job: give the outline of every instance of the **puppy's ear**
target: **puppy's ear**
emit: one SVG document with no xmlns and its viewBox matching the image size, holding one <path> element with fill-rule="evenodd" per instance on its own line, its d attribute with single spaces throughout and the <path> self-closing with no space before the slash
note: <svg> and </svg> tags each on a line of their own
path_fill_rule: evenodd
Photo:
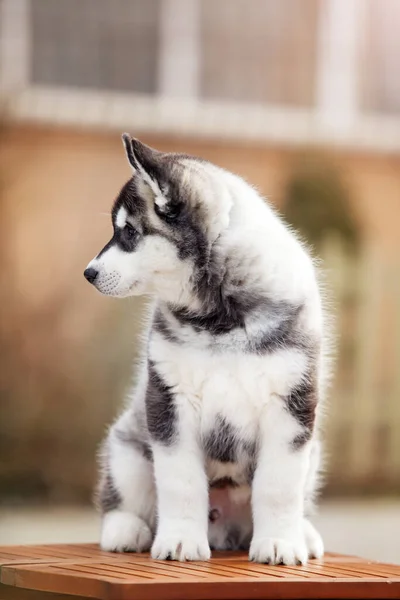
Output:
<svg viewBox="0 0 400 600">
<path fill-rule="evenodd" d="M 123 133 L 122 138 L 128 160 L 134 172 L 140 175 L 143 179 L 153 191 L 156 196 L 161 195 L 158 179 L 162 169 L 162 166 L 160 160 L 162 153 L 146 145 L 135 138 L 133 138 L 127 133 Z"/>
<path fill-rule="evenodd" d="M 132 144 L 132 140 L 131 136 L 127 133 L 123 133 L 122 135 L 122 139 L 128 161 L 134 171 L 138 170 L 138 164 L 135 157 L 133 150 Z"/>
<path fill-rule="evenodd" d="M 127 133 L 122 134 L 122 138 L 128 160 L 134 171 L 138 171 L 143 174 L 145 173 L 149 176 L 155 179 L 157 172 L 161 167 L 160 160 L 162 153 L 146 145 L 135 138 L 133 138 Z"/>
</svg>

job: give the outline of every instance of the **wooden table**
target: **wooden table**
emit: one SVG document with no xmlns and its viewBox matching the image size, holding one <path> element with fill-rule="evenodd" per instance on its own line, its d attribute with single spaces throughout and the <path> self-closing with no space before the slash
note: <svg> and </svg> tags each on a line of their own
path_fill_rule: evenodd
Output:
<svg viewBox="0 0 400 600">
<path fill-rule="evenodd" d="M 46 546 L 0 546 L 0 600 L 74 600 L 92 598 L 103 600 L 214 600 L 285 599 L 400 598 L 400 566 L 377 563 L 354 557 L 328 553 L 323 560 L 313 560 L 305 567 L 272 566 L 249 563 L 244 553 L 214 553 L 211 562 L 182 563 L 163 561 L 152 561 L 147 554 L 113 554 L 100 551 L 96 545 L 50 545 Z"/>
</svg>

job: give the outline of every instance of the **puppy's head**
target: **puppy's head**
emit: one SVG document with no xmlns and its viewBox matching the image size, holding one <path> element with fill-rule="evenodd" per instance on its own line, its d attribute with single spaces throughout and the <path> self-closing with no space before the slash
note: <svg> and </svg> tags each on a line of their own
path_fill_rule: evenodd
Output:
<svg viewBox="0 0 400 600">
<path fill-rule="evenodd" d="M 204 161 L 184 155 L 158 152 L 124 133 L 123 142 L 133 175 L 123 187 L 115 201 L 112 211 L 113 237 L 88 265 L 84 273 L 86 279 L 104 294 L 117 297 L 146 294 L 154 294 L 172 301 L 182 301 L 190 295 L 194 274 L 208 259 L 211 246 L 224 228 L 228 225 L 231 202 L 222 171 Z"/>
</svg>

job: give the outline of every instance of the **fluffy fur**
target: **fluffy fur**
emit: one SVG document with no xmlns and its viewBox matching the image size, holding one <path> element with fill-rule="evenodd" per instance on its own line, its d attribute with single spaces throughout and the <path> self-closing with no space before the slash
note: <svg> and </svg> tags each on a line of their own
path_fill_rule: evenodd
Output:
<svg viewBox="0 0 400 600">
<path fill-rule="evenodd" d="M 112 212 L 114 237 L 89 264 L 84 275 L 101 293 L 118 297 L 147 294 L 154 298 L 146 336 L 145 354 L 135 389 L 130 394 L 128 407 L 111 428 L 103 447 L 99 502 L 103 515 L 101 548 L 112 551 L 149 551 L 154 559 L 207 560 L 211 549 L 248 549 L 250 560 L 264 563 L 305 564 L 309 558 L 323 555 L 322 539 L 307 518 L 317 486 L 320 450 L 318 419 L 324 388 L 326 330 L 315 267 L 306 249 L 260 195 L 242 179 L 203 160 L 179 154 L 161 154 L 124 133 L 123 140 L 133 174 L 116 199 Z"/>
</svg>

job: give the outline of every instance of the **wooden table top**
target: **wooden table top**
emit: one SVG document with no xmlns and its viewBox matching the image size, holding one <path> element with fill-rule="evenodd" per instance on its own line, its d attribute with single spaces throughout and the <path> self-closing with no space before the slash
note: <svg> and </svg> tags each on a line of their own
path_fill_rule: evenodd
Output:
<svg viewBox="0 0 400 600">
<path fill-rule="evenodd" d="M 148 554 L 117 554 L 102 552 L 95 544 L 82 545 L 0 546 L 0 600 L 76 600 L 80 598 L 93 598 L 101 600 L 204 600 L 208 599 L 231 600 L 272 599 L 343 599 L 400 598 L 400 566 L 383 564 L 354 557 L 328 553 L 323 560 L 313 560 L 305 567 L 268 566 L 248 562 L 246 554 L 239 552 L 213 553 L 212 561 L 184 563 L 151 560 Z"/>
</svg>

